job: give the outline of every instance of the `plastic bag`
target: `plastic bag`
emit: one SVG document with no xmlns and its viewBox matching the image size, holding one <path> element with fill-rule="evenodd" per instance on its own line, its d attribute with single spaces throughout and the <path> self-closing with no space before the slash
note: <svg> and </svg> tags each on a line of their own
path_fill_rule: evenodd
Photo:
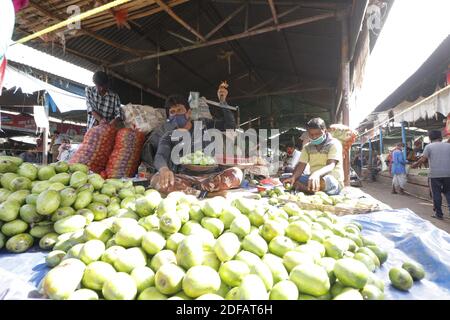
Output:
<svg viewBox="0 0 450 320">
<path fill-rule="evenodd" d="M 355 143 L 357 136 L 357 132 L 344 125 L 340 124 L 333 124 L 332 126 L 331 124 L 329 131 L 333 137 L 341 142 L 343 146 L 344 150 L 350 150 L 351 146 Z"/>
<path fill-rule="evenodd" d="M 150 132 L 156 128 L 161 126 L 166 120 L 166 116 L 165 109 L 160 109 L 154 108 L 150 106 L 129 104 L 122 107 L 123 112 L 125 120 L 124 121 L 126 127 L 133 129 L 138 130 L 146 134 Z"/>
<path fill-rule="evenodd" d="M 81 145 L 79 147 L 74 155 L 70 159 L 69 163 L 82 163 L 87 165 L 91 171 L 98 173 L 102 172 L 105 168 L 109 157 L 113 149 L 116 132 L 116 128 L 108 124 L 101 124 L 101 125 L 91 128 L 86 134 Z"/>
<path fill-rule="evenodd" d="M 128 128 L 118 130 L 116 137 L 113 150 L 109 157 L 106 167 L 106 169 L 101 175 L 107 178 L 116 178 L 133 177 L 137 171 L 140 161 L 140 157 L 143 145 L 145 140 L 145 136 L 142 132 Z"/>
</svg>

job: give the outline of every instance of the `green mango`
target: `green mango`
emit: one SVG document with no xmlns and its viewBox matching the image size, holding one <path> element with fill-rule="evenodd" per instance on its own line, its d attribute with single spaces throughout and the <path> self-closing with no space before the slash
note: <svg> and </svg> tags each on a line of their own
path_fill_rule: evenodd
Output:
<svg viewBox="0 0 450 320">
<path fill-rule="evenodd" d="M 91 263 L 86 267 L 82 280 L 82 285 L 86 288 L 98 291 L 102 290 L 104 284 L 107 280 L 111 278 L 116 274 L 116 270 L 109 264 L 105 262 L 101 261 L 96 261 Z"/>
<path fill-rule="evenodd" d="M 2 188 L 0 190 L 0 203 L 1 203 L 7 200 L 7 199 L 12 192 L 9 190 Z"/>
<path fill-rule="evenodd" d="M 41 222 L 35 225 L 31 229 L 29 233 L 34 237 L 39 239 L 50 233 L 53 233 L 54 231 L 53 224 L 50 222 Z"/>
<path fill-rule="evenodd" d="M 93 186 L 95 190 L 101 190 L 105 182 L 105 180 L 98 174 L 93 173 L 95 174 L 90 174 L 88 177 L 88 182 Z"/>
<path fill-rule="evenodd" d="M 102 187 L 100 192 L 105 195 L 112 197 L 116 195 L 116 189 L 113 185 L 106 183 L 102 186 Z"/>
<path fill-rule="evenodd" d="M 43 220 L 45 218 L 44 217 L 38 214 L 36 210 L 36 205 L 26 204 L 20 208 L 20 218 L 24 221 L 30 224 L 38 222 Z"/>
<path fill-rule="evenodd" d="M 97 221 L 102 220 L 106 218 L 108 214 L 107 209 L 103 204 L 95 202 L 92 203 L 87 206 L 87 209 L 91 210 L 94 215 L 94 220 Z"/>
<path fill-rule="evenodd" d="M 114 266 L 117 271 L 129 273 L 136 268 L 146 266 L 146 255 L 144 251 L 140 248 L 134 247 L 135 248 L 130 248 L 123 252 L 119 252 L 117 258 L 114 263 Z"/>
<path fill-rule="evenodd" d="M 80 215 L 73 215 L 62 219 L 55 222 L 54 227 L 55 231 L 60 234 L 72 232 L 83 229 L 86 225 L 87 222 L 85 217 Z"/>
<path fill-rule="evenodd" d="M 42 215 L 50 215 L 54 213 L 58 208 L 60 206 L 61 198 L 58 192 L 53 190 L 46 190 L 39 195 L 37 199 L 36 206 L 37 213 L 41 214 Z"/>
<path fill-rule="evenodd" d="M 108 206 L 111 202 L 111 200 L 109 196 L 101 194 L 94 194 L 93 197 L 93 202 L 95 202 L 105 205 L 103 206 Z"/>
<path fill-rule="evenodd" d="M 357 289 L 362 289 L 366 284 L 370 275 L 370 272 L 367 268 L 365 264 L 357 260 L 349 258 L 345 258 L 337 261 L 334 267 L 334 273 L 336 277 L 343 285 Z"/>
<path fill-rule="evenodd" d="M 106 280 L 104 284 L 102 289 L 102 293 L 106 300 L 132 300 L 136 297 L 137 293 L 137 286 L 133 278 L 128 274 L 123 272 L 119 272 L 114 274 L 110 279 Z"/>
<path fill-rule="evenodd" d="M 51 166 L 42 166 L 38 171 L 38 178 L 40 181 L 44 181 L 48 180 L 52 177 L 56 175 L 56 173 L 55 169 Z"/>
<path fill-rule="evenodd" d="M 45 261 L 47 266 L 51 268 L 55 267 L 60 264 L 62 260 L 66 254 L 67 253 L 61 250 L 52 250 L 47 256 Z"/>
<path fill-rule="evenodd" d="M 66 173 L 58 173 L 49 179 L 49 182 L 53 183 L 57 182 L 61 183 L 66 186 L 69 184 L 71 178 L 70 174 Z"/>
<path fill-rule="evenodd" d="M 88 180 L 88 177 L 86 173 L 79 171 L 75 171 L 77 172 L 72 173 L 70 180 L 70 186 L 76 189 L 86 184 Z"/>
<path fill-rule="evenodd" d="M 16 201 L 8 200 L 6 200 L 6 201 L 0 204 L 0 220 L 5 222 L 9 222 L 15 220 L 19 215 L 20 207 L 20 203 Z"/>
<path fill-rule="evenodd" d="M 93 196 L 91 191 L 87 190 L 86 190 L 79 192 L 76 199 L 74 205 L 73 205 L 76 210 L 78 210 L 86 208 L 92 202 Z"/>
<path fill-rule="evenodd" d="M 68 163 L 67 163 L 63 161 L 60 161 L 56 163 L 54 167 L 56 172 L 59 173 L 64 173 L 69 171 L 69 167 Z"/>
<path fill-rule="evenodd" d="M 40 239 L 39 243 L 39 247 L 44 250 L 52 250 L 57 241 L 58 234 L 53 232 L 45 235 Z"/>
<path fill-rule="evenodd" d="M 13 191 L 11 185 L 10 185 L 13 180 L 18 177 L 19 177 L 16 173 L 8 172 L 2 175 L 0 179 L 0 182 L 3 188 Z"/>
<path fill-rule="evenodd" d="M 53 269 L 49 271 L 43 280 L 42 287 L 44 294 L 53 300 L 64 300 L 69 298 L 76 290 L 80 285 L 86 266 L 83 262 L 77 259 L 68 259 L 63 261 Z"/>
<path fill-rule="evenodd" d="M 17 171 L 18 167 L 19 166 L 12 161 L 8 159 L 4 159 L 0 158 L 0 173 L 12 173 Z"/>
<path fill-rule="evenodd" d="M 25 199 L 26 204 L 34 205 L 35 206 L 37 201 L 38 195 L 36 194 L 29 194 Z"/>
<path fill-rule="evenodd" d="M 28 228 L 28 224 L 24 221 L 19 219 L 5 223 L 1 228 L 1 233 L 7 237 L 10 237 L 26 232 Z"/>
<path fill-rule="evenodd" d="M 295 283 L 300 293 L 307 294 L 315 297 L 319 297 L 327 294 L 330 289 L 330 283 L 327 272 L 323 267 L 313 264 L 302 264 L 295 267 L 290 274 L 290 280 Z"/>
<path fill-rule="evenodd" d="M 104 224 L 100 222 L 92 222 L 86 227 L 84 231 L 84 235 L 86 240 L 92 240 L 96 239 L 106 243 L 113 235 L 112 231 Z"/>
<path fill-rule="evenodd" d="M 39 181 L 33 186 L 31 192 L 34 194 L 40 194 L 49 188 L 51 184 L 49 181 Z"/>
<path fill-rule="evenodd" d="M 74 163 L 76 164 L 70 164 L 69 167 L 69 171 L 72 173 L 78 172 L 78 171 L 86 174 L 87 175 L 89 171 L 89 169 L 87 165 L 78 163 Z"/>
<path fill-rule="evenodd" d="M 22 253 L 24 252 L 33 246 L 34 240 L 33 242 L 33 238 L 30 234 L 24 233 L 20 234 L 17 234 L 7 240 L 5 248 L 10 252 L 17 253 Z"/>
</svg>

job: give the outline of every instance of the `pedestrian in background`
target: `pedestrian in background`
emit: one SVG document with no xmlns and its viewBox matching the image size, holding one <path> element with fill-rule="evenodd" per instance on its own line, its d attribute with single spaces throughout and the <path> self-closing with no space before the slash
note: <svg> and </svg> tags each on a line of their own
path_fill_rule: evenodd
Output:
<svg viewBox="0 0 450 320">
<path fill-rule="evenodd" d="M 429 165 L 429 175 L 435 214 L 431 217 L 443 220 L 442 203 L 442 195 L 443 193 L 450 207 L 450 144 L 441 142 L 443 140 L 441 131 L 437 130 L 431 130 L 429 133 L 430 144 L 425 147 L 421 159 L 412 165 L 412 168 L 416 168 L 428 161 Z"/>
<path fill-rule="evenodd" d="M 397 194 L 397 188 L 400 189 L 399 193 L 404 195 L 404 189 L 407 182 L 406 167 L 405 169 L 406 164 L 406 160 L 403 153 L 404 143 L 399 143 L 392 153 L 392 165 L 391 172 L 393 177 L 392 184 L 393 189 L 392 190 L 392 194 Z"/>
</svg>

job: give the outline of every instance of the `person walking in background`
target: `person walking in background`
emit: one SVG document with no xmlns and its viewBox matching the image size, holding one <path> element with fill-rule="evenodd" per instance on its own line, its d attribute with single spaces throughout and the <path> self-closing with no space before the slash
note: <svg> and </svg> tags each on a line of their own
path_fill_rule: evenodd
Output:
<svg viewBox="0 0 450 320">
<path fill-rule="evenodd" d="M 399 143 L 392 153 L 392 165 L 391 172 L 393 177 L 392 186 L 393 187 L 392 192 L 393 194 L 397 194 L 396 188 L 400 188 L 400 194 L 404 194 L 404 189 L 407 182 L 406 170 L 405 166 L 406 164 L 406 160 L 403 153 L 404 143 Z"/>
<path fill-rule="evenodd" d="M 361 176 L 362 168 L 362 160 L 360 155 L 358 154 L 357 154 L 353 161 L 353 167 L 356 172 L 359 176 Z"/>
<path fill-rule="evenodd" d="M 442 142 L 442 135 L 441 131 L 435 130 L 431 130 L 429 133 L 429 137 L 431 144 L 427 145 L 424 150 L 421 159 L 412 165 L 412 168 L 416 168 L 428 161 L 429 165 L 429 175 L 435 214 L 431 217 L 442 220 L 443 219 L 442 204 L 442 193 L 446 197 L 447 203 L 450 206 L 450 144 Z"/>
</svg>

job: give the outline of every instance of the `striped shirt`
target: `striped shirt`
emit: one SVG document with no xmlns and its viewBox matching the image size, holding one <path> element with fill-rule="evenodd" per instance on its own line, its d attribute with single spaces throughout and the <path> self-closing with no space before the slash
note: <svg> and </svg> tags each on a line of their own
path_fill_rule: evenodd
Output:
<svg viewBox="0 0 450 320">
<path fill-rule="evenodd" d="M 87 111 L 87 130 L 99 124 L 92 114 L 92 112 L 96 112 L 103 118 L 108 121 L 111 121 L 117 118 L 123 119 L 120 100 L 119 96 L 115 93 L 108 90 L 105 95 L 102 96 L 98 91 L 96 87 L 87 87 L 85 91 L 86 95 Z"/>
</svg>

